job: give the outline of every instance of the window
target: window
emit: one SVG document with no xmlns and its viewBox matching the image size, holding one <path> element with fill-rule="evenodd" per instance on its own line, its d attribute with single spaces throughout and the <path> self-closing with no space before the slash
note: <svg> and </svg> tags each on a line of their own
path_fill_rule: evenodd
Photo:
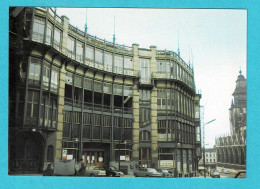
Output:
<svg viewBox="0 0 260 189">
<path fill-rule="evenodd" d="M 45 23 L 44 19 L 39 17 L 35 17 L 34 21 L 33 30 L 33 34 L 32 39 L 35 41 L 39 42 L 43 42 L 44 32 L 44 27 Z"/>
<path fill-rule="evenodd" d="M 164 121 L 158 121 L 158 141 L 167 141 L 166 126 L 166 120 L 162 120 Z"/>
<path fill-rule="evenodd" d="M 49 64 L 46 64 L 46 61 L 43 67 L 43 87 L 46 89 L 48 89 L 49 86 L 50 72 Z"/>
<path fill-rule="evenodd" d="M 146 59 L 140 58 L 140 66 L 141 78 L 141 82 L 149 83 L 150 81 L 150 59 Z"/>
<path fill-rule="evenodd" d="M 122 74 L 123 72 L 123 57 L 118 55 L 115 55 L 115 63 L 114 67 L 115 65 L 114 70 L 115 73 L 119 73 Z"/>
<path fill-rule="evenodd" d="M 45 40 L 46 44 L 51 45 L 53 33 L 53 25 L 52 24 L 48 22 L 47 26 L 46 37 L 46 42 Z"/>
<path fill-rule="evenodd" d="M 142 141 L 150 141 L 151 139 L 150 132 L 145 130 L 143 131 L 141 131 L 139 135 L 139 140 Z"/>
<path fill-rule="evenodd" d="M 133 62 L 131 57 L 124 57 L 124 74 L 129 75 L 133 75 Z"/>
<path fill-rule="evenodd" d="M 95 54 L 95 61 L 99 63 L 103 64 L 103 51 L 98 49 L 96 49 Z"/>
<path fill-rule="evenodd" d="M 122 85 L 114 85 L 114 94 L 117 95 L 122 95 Z"/>
<path fill-rule="evenodd" d="M 133 96 L 132 91 L 132 87 L 130 86 L 124 86 L 124 96 Z"/>
<path fill-rule="evenodd" d="M 159 61 L 157 61 L 157 71 L 160 72 L 165 72 L 165 62 Z"/>
<path fill-rule="evenodd" d="M 34 118 L 40 117 L 39 116 L 39 92 L 37 91 L 29 90 L 28 92 L 28 96 L 27 101 L 28 99 L 27 108 L 27 117 Z"/>
<path fill-rule="evenodd" d="M 164 89 L 158 89 L 157 94 L 157 108 L 160 109 L 166 109 L 166 90 Z"/>
<path fill-rule="evenodd" d="M 68 51 L 68 56 L 70 57 L 74 57 L 75 51 L 75 39 L 71 37 L 68 37 L 67 45 Z"/>
<path fill-rule="evenodd" d="M 139 99 L 145 101 L 150 101 L 150 90 L 141 90 L 140 88 L 139 93 Z"/>
<path fill-rule="evenodd" d="M 94 48 L 90 46 L 86 46 L 86 59 L 94 60 Z"/>
<path fill-rule="evenodd" d="M 112 72 L 112 54 L 107 52 L 105 52 L 104 65 L 104 69 L 105 71 L 109 71 Z"/>
<path fill-rule="evenodd" d="M 151 118 L 150 114 L 151 110 L 148 108 L 140 108 L 139 116 L 140 114 L 139 118 L 140 124 L 141 122 L 144 126 L 148 124 L 146 123 L 150 123 Z"/>
<path fill-rule="evenodd" d="M 129 119 L 125 118 L 124 121 L 124 128 L 132 128 L 132 119 Z"/>
<path fill-rule="evenodd" d="M 83 124 L 86 125 L 90 125 L 91 123 L 91 114 L 89 113 L 84 113 L 83 118 Z"/>
<path fill-rule="evenodd" d="M 60 30 L 56 28 L 55 27 L 54 34 L 54 47 L 57 48 L 58 48 L 59 51 L 61 39 L 61 30 Z"/>
<path fill-rule="evenodd" d="M 56 92 L 56 94 L 58 89 L 58 85 L 59 73 L 58 68 L 53 67 L 52 69 L 51 76 L 51 91 Z"/>
<path fill-rule="evenodd" d="M 33 58 L 31 58 L 30 68 L 29 77 L 30 80 L 39 81 L 40 81 L 40 75 L 41 69 L 40 60 Z"/>
<path fill-rule="evenodd" d="M 84 47 L 83 43 L 79 42 L 77 42 L 76 49 L 76 60 L 80 62 L 83 62 L 83 45 Z"/>
</svg>

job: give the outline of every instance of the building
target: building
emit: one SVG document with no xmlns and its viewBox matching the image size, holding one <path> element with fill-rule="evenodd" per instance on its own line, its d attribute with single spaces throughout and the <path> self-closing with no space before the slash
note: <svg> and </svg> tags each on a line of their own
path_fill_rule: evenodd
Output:
<svg viewBox="0 0 260 189">
<path fill-rule="evenodd" d="M 216 169 L 217 160 L 217 156 L 216 149 L 214 148 L 205 148 L 205 168 L 207 172 L 211 172 L 209 171 L 212 170 Z M 199 162 L 199 166 L 204 168 L 204 162 L 203 155 Z"/>
<path fill-rule="evenodd" d="M 182 177 L 195 176 L 198 169 L 198 161 L 201 157 L 199 108 L 200 94 L 196 94 L 193 68 L 182 60 L 179 55 L 174 52 L 165 50 L 157 50 L 155 46 L 145 49 L 139 48 L 139 44 L 134 44 L 130 47 L 121 45 L 115 43 L 115 35 L 112 43 L 87 34 L 87 26 L 84 32 L 69 24 L 69 19 L 65 16 L 60 17 L 53 9 L 45 7 L 38 8 L 10 7 L 9 52 L 9 87 L 9 173 L 16 173 L 41 172 L 46 162 L 52 162 L 56 159 L 77 159 L 83 158 L 87 165 L 104 166 L 112 165 L 117 166 L 127 174 L 132 174 L 134 170 L 140 167 L 149 167 L 175 169 L 175 176 Z"/>
<path fill-rule="evenodd" d="M 241 71 L 239 75 L 236 82 L 236 87 L 233 94 L 234 98 L 231 103 L 231 108 L 229 109 L 230 115 L 230 135 L 219 137 L 216 140 L 216 146 L 218 159 L 217 166 L 222 167 L 233 169 L 246 169 L 246 80 Z"/>
</svg>

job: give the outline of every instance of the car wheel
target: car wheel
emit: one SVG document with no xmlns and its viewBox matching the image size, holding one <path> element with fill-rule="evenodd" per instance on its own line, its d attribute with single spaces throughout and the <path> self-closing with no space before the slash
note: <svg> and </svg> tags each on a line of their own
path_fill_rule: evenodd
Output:
<svg viewBox="0 0 260 189">
<path fill-rule="evenodd" d="M 146 177 L 149 177 L 149 175 L 146 175 Z"/>
<path fill-rule="evenodd" d="M 94 177 L 94 174 L 90 174 L 91 177 Z"/>
<path fill-rule="evenodd" d="M 111 173 L 110 172 L 109 177 L 113 177 L 113 174 Z"/>
<path fill-rule="evenodd" d="M 137 177 L 137 174 L 134 174 L 135 177 Z"/>
</svg>

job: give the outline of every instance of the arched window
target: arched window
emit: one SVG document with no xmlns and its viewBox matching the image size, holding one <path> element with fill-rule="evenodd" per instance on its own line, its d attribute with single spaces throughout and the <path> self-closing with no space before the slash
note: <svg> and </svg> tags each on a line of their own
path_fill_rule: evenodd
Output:
<svg viewBox="0 0 260 189">
<path fill-rule="evenodd" d="M 54 161 L 54 149 L 53 145 L 49 145 L 47 151 L 47 161 L 52 162 Z"/>
<path fill-rule="evenodd" d="M 141 131 L 139 135 L 139 140 L 142 141 L 150 141 L 151 140 L 150 137 L 151 139 L 150 132 L 145 130 L 143 131 Z"/>
</svg>

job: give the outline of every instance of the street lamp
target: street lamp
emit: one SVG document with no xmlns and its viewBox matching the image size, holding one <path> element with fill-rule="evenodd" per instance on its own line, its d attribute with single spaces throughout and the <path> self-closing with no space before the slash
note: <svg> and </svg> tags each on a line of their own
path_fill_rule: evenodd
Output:
<svg viewBox="0 0 260 189">
<path fill-rule="evenodd" d="M 206 178 L 205 162 L 205 126 L 210 123 L 216 120 L 217 119 L 214 119 L 204 124 L 203 125 L 203 159 L 204 173 L 204 178 Z"/>
</svg>

